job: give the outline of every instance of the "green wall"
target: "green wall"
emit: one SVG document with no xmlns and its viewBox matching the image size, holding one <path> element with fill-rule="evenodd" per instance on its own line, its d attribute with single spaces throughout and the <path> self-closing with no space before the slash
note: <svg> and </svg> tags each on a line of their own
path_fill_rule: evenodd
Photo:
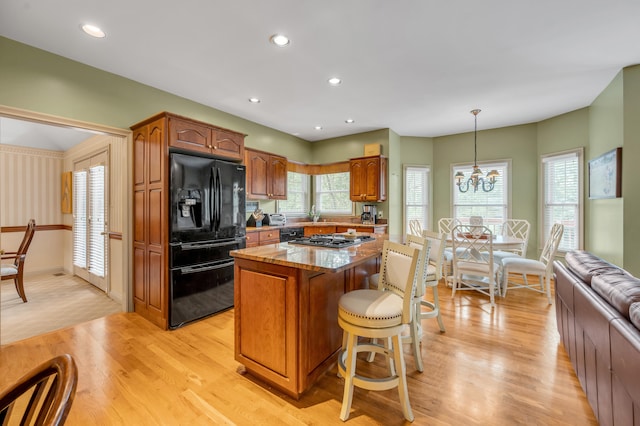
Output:
<svg viewBox="0 0 640 426">
<path fill-rule="evenodd" d="M 589 145 L 587 150 L 585 168 L 588 174 L 588 161 L 593 159 L 604 153 L 624 144 L 623 129 L 623 89 L 624 81 L 620 72 L 609 85 L 594 101 L 589 109 Z M 591 200 L 587 198 L 585 203 L 586 227 L 585 247 L 590 251 L 619 265 L 623 265 L 624 240 L 623 229 L 624 225 L 623 204 L 623 198 Z M 587 176 L 585 180 L 588 196 L 588 189 L 589 181 Z M 604 222 L 608 226 L 601 226 Z"/>
<path fill-rule="evenodd" d="M 531 225 L 531 236 L 537 235 L 537 128 L 535 124 L 530 124 L 496 129 L 478 131 L 477 142 L 478 162 L 500 160 L 511 160 L 511 176 L 508 176 L 512 203 L 511 217 L 528 220 Z M 451 166 L 456 163 L 473 162 L 474 158 L 474 133 L 460 134 L 434 138 L 434 152 L 433 156 L 435 160 L 434 187 L 434 225 L 440 217 L 452 217 L 452 191 L 456 190 L 451 173 Z M 536 253 L 537 247 L 537 242 L 535 238 L 530 238 L 528 253 Z"/>
<path fill-rule="evenodd" d="M 311 144 L 298 138 L 154 88 L 5 38 L 0 37 L 0 105 L 8 106 L 98 124 L 127 129 L 132 125 L 161 111 L 169 111 L 247 134 L 246 146 L 271 152 L 286 153 L 287 157 L 295 161 L 309 162 L 311 158 Z"/>
<path fill-rule="evenodd" d="M 400 147 L 399 151 L 400 161 L 400 176 L 402 176 L 403 166 L 426 166 L 430 167 L 432 177 L 434 173 L 433 146 L 433 138 L 423 137 L 411 137 L 401 136 L 399 143 Z M 432 229 L 437 225 L 434 220 L 433 203 L 433 180 L 432 178 L 431 187 L 429 191 L 430 198 L 429 203 L 431 207 L 430 215 L 431 223 L 427 223 L 427 228 Z M 398 225 L 401 233 L 402 227 L 406 226 L 403 222 L 403 213 L 401 208 L 399 212 L 400 217 Z M 404 203 L 404 187 L 401 182 L 401 188 L 402 194 L 400 198 L 400 203 Z"/>
<path fill-rule="evenodd" d="M 640 276 L 640 263 L 638 259 L 640 252 L 640 221 L 638 217 L 640 210 L 640 192 L 638 188 L 638 165 L 640 158 L 640 66 L 634 66 L 623 69 L 624 86 L 623 91 L 623 124 L 624 128 L 623 133 L 624 144 L 622 157 L 623 161 L 622 171 L 623 177 L 622 187 L 623 229 L 622 234 L 618 242 L 623 241 L 623 264 L 626 269 L 636 276 Z"/>
</svg>

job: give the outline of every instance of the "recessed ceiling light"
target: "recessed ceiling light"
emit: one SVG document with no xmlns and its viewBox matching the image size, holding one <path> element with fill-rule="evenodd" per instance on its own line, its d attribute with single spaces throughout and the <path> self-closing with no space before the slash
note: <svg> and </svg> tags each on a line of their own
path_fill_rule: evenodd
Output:
<svg viewBox="0 0 640 426">
<path fill-rule="evenodd" d="M 98 38 L 103 38 L 107 35 L 98 27 L 90 24 L 85 24 L 80 28 L 87 34 L 93 37 Z"/>
<path fill-rule="evenodd" d="M 259 103 L 261 102 L 259 98 L 254 97 L 250 97 L 252 98 L 249 98 L 249 102 L 254 103 Z"/>
<path fill-rule="evenodd" d="M 348 118 L 350 119 L 346 119 L 345 122 L 345 123 L 349 124 L 354 123 L 354 119 Z"/>
<path fill-rule="evenodd" d="M 270 37 L 270 41 L 274 44 L 279 47 L 284 47 L 290 44 L 290 42 L 289 38 L 284 35 L 280 34 L 275 34 Z"/>
<path fill-rule="evenodd" d="M 333 78 L 328 79 L 328 83 L 333 86 L 337 86 L 337 85 L 341 84 L 342 80 L 340 78 L 336 77 L 331 77 Z"/>
<path fill-rule="evenodd" d="M 315 128 L 314 126 L 315 130 L 322 130 L 322 126 L 315 126 Z"/>
</svg>

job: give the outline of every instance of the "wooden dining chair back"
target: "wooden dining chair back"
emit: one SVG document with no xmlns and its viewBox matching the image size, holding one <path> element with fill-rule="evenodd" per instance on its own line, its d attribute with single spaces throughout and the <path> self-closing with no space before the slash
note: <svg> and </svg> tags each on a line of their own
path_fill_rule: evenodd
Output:
<svg viewBox="0 0 640 426">
<path fill-rule="evenodd" d="M 41 364 L 23 376 L 11 387 L 0 394 L 0 424 L 39 425 L 48 426 L 63 425 L 68 415 L 76 392 L 78 375 L 76 365 L 71 355 L 65 354 L 54 358 Z"/>
<path fill-rule="evenodd" d="M 0 266 L 0 270 L 1 280 L 13 279 L 15 284 L 16 289 L 23 302 L 27 302 L 26 295 L 24 289 L 23 275 L 24 271 L 24 265 L 28 249 L 34 236 L 36 224 L 34 219 L 31 219 L 28 223 L 23 239 L 17 251 L 13 252 L 6 252 L 0 256 L 3 261 L 13 261 L 9 263 L 2 263 Z"/>
<path fill-rule="evenodd" d="M 446 247 L 444 250 L 444 257 L 442 265 L 442 274 L 450 283 L 453 272 L 452 264 L 453 255 L 450 247 Z M 460 220 L 455 218 L 441 218 L 438 222 L 438 232 L 445 235 L 449 235 L 454 227 L 462 224 Z"/>
<path fill-rule="evenodd" d="M 455 297 L 456 291 L 467 290 L 474 290 L 489 296 L 492 309 L 495 305 L 495 294 L 498 283 L 497 276 L 499 266 L 494 263 L 493 254 L 493 235 L 490 229 L 485 226 L 458 225 L 452 231 L 453 272 L 452 297 Z"/>
<path fill-rule="evenodd" d="M 522 240 L 522 245 L 518 248 L 510 251 L 522 257 L 526 257 L 527 248 L 529 239 L 530 224 L 527 220 L 517 219 L 508 219 L 503 223 L 501 232 L 503 236 L 510 237 L 514 237 Z"/>
</svg>

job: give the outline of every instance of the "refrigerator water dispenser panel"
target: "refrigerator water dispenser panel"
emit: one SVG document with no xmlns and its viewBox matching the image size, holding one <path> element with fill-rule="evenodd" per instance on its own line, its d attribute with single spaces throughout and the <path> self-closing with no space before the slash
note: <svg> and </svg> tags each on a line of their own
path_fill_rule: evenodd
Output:
<svg viewBox="0 0 640 426">
<path fill-rule="evenodd" d="M 182 230 L 191 229 L 198 229 L 202 227 L 202 198 L 200 190 L 190 190 L 184 189 L 178 191 L 177 216 L 177 227 Z"/>
</svg>

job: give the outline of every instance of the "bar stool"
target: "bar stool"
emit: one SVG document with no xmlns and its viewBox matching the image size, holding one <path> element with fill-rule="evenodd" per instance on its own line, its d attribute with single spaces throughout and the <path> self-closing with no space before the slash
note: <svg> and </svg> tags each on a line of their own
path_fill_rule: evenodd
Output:
<svg viewBox="0 0 640 426">
<path fill-rule="evenodd" d="M 352 402 L 354 386 L 370 390 L 387 390 L 397 386 L 404 416 L 409 421 L 413 421 L 414 417 L 410 405 L 406 377 L 406 371 L 401 342 L 401 334 L 404 326 L 412 321 L 413 298 L 415 293 L 418 276 L 416 272 L 420 254 L 419 249 L 388 241 L 384 241 L 381 270 L 379 277 L 378 290 L 370 289 L 353 290 L 340 297 L 338 312 L 338 322 L 343 331 L 343 345 L 338 361 L 339 374 L 345 379 L 342 407 L 340 417 L 344 422 L 348 419 Z M 358 352 L 374 352 L 383 354 L 394 361 L 389 363 L 390 376 L 382 378 L 369 378 L 356 374 L 356 361 Z M 390 347 L 364 341 L 359 344 L 358 337 L 373 339 L 380 339 L 385 343 L 391 338 Z"/>
</svg>

